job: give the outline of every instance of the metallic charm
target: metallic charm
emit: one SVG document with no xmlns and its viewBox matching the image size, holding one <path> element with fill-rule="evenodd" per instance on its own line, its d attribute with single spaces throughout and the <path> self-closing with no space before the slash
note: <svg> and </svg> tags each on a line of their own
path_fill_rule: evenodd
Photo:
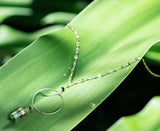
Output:
<svg viewBox="0 0 160 131">
<path fill-rule="evenodd" d="M 19 118 L 24 116 L 27 112 L 32 110 L 32 107 L 30 105 L 29 107 L 24 109 L 22 108 L 17 109 L 17 110 L 10 114 L 10 118 L 11 120 L 15 120 Z"/>
<path fill-rule="evenodd" d="M 18 109 L 12 113 L 11 112 L 10 118 L 11 120 L 15 120 L 25 115 L 26 111 L 25 113 L 25 109 L 21 108 Z"/>
<path fill-rule="evenodd" d="M 34 109 L 38 112 L 42 114 L 49 115 L 54 114 L 60 111 L 62 108 L 64 104 L 64 100 L 61 94 L 59 94 L 61 93 L 56 90 L 49 88 L 44 88 L 39 90 L 33 95 L 32 100 L 32 104 Z M 40 111 L 38 108 L 37 106 L 36 108 L 35 101 L 35 97 L 41 92 L 47 90 L 49 90 L 57 93 L 52 95 L 52 94 L 49 96 L 58 95 L 59 95 L 61 99 L 62 103 L 60 107 L 55 111 L 47 113 L 47 112 Z"/>
</svg>

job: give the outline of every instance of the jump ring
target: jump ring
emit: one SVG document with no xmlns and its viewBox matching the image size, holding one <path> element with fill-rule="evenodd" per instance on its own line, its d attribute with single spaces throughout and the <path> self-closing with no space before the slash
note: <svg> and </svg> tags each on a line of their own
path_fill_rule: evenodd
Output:
<svg viewBox="0 0 160 131">
<path fill-rule="evenodd" d="M 46 88 L 38 90 L 33 96 L 32 99 L 32 104 L 34 109 L 38 112 L 42 114 L 49 115 L 54 114 L 60 111 L 64 105 L 64 100 L 61 94 L 59 94 L 61 93 L 57 91 L 57 90 L 49 88 Z M 50 90 L 55 92 L 57 93 L 53 95 L 59 95 L 61 98 L 62 104 L 56 111 L 47 113 L 47 112 L 40 111 L 36 106 L 35 103 L 35 99 L 36 95 L 42 91 L 44 91 L 45 90 Z"/>
</svg>

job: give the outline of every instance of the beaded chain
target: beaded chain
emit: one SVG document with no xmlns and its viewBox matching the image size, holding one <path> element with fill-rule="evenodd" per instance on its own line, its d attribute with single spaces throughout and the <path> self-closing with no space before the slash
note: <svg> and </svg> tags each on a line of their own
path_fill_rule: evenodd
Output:
<svg viewBox="0 0 160 131">
<path fill-rule="evenodd" d="M 155 77 L 159 77 L 160 79 L 160 75 L 155 73 L 151 71 L 149 67 L 147 65 L 144 59 L 142 59 L 142 61 L 146 69 L 151 75 Z"/>
<path fill-rule="evenodd" d="M 76 55 L 74 56 L 74 60 L 72 69 L 71 70 L 71 74 L 69 75 L 69 79 L 68 84 L 63 87 L 62 86 L 60 90 L 59 88 L 59 91 L 60 93 L 64 91 L 65 89 L 66 88 L 71 87 L 78 84 L 83 83 L 87 81 L 94 80 L 99 78 L 104 77 L 114 72 L 116 72 L 122 69 L 127 67 L 132 64 L 142 59 L 139 57 L 132 61 L 127 63 L 128 64 L 126 64 L 115 69 L 110 70 L 107 72 L 101 74 L 95 75 L 97 76 L 92 76 L 88 78 L 82 79 L 75 82 L 72 81 L 72 77 L 74 72 L 75 66 L 76 68 L 76 63 L 78 59 L 79 47 L 80 47 L 79 38 L 78 32 L 69 24 L 66 25 L 69 27 L 69 28 L 74 34 L 76 38 L 76 44 L 77 46 L 76 51 Z"/>
<path fill-rule="evenodd" d="M 92 76 L 84 79 L 84 78 L 75 82 L 72 82 L 65 87 L 71 87 L 78 84 L 83 83 L 87 81 L 89 81 L 101 78 L 113 73 L 125 68 L 140 60 L 142 59 L 139 57 L 137 59 L 136 57 L 133 61 L 129 62 L 126 64 L 117 68 L 110 70 L 107 72 L 101 74 L 95 75 L 97 76 Z M 66 89 L 63 87 L 60 88 L 62 89 L 58 91 L 62 92 Z"/>
<path fill-rule="evenodd" d="M 68 87 L 69 83 L 72 83 L 72 77 L 74 72 L 74 68 L 75 69 L 78 58 L 79 48 L 80 44 L 79 46 L 79 37 L 78 32 L 74 29 L 68 24 L 66 25 L 70 28 L 68 29 L 72 29 L 70 30 L 73 31 L 76 37 L 76 53 L 74 57 L 73 68 L 72 66 L 71 72 L 69 78 L 68 83 L 65 87 L 64 85 L 64 88 Z"/>
<path fill-rule="evenodd" d="M 61 93 L 65 91 L 66 88 L 71 87 L 78 84 L 93 80 L 101 78 L 118 71 L 123 69 L 131 65 L 136 62 L 140 61 L 142 59 L 139 57 L 134 59 L 133 61 L 129 62 L 126 64 L 114 69 L 108 71 L 104 73 L 93 76 L 79 80 L 74 82 L 72 81 L 75 68 L 77 63 L 79 51 L 80 43 L 80 41 L 78 33 L 71 25 L 67 24 L 67 27 L 74 33 L 76 40 L 76 50 L 73 63 L 69 77 L 68 82 L 65 86 L 60 88 L 57 90 L 55 90 L 51 88 L 44 88 L 39 90 L 33 95 L 32 100 L 32 105 L 34 106 L 30 106 L 24 109 L 22 108 L 17 109 L 17 110 L 10 114 L 10 118 L 11 120 L 15 120 L 25 115 L 26 113 L 26 112 L 30 111 L 34 109 L 38 112 L 42 114 L 48 115 L 57 113 L 58 112 L 61 110 L 64 104 L 64 100 L 61 94 Z M 62 104 L 56 111 L 52 112 L 49 113 L 40 111 L 35 105 L 35 97 L 41 92 L 45 90 L 49 90 L 53 91 L 58 95 L 61 97 Z"/>
</svg>

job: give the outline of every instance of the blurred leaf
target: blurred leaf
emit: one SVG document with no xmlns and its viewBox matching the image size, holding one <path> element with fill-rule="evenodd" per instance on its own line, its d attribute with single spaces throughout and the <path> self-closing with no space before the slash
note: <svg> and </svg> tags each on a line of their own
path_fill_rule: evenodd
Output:
<svg viewBox="0 0 160 131">
<path fill-rule="evenodd" d="M 153 46 L 146 54 L 145 57 L 147 60 L 147 62 L 150 62 L 154 64 L 160 65 L 160 42 L 159 42 Z"/>
<path fill-rule="evenodd" d="M 23 7 L 28 6 L 34 1 L 32 0 L 0 0 L 0 6 L 13 6 L 20 7 L 18 6 Z"/>
<path fill-rule="evenodd" d="M 160 97 L 155 97 L 145 106 L 143 110 L 136 114 L 135 115 L 123 117 L 116 122 L 115 124 L 110 127 L 107 131 L 160 131 L 160 110 L 159 112 L 160 106 Z"/>
<path fill-rule="evenodd" d="M 0 5 L 0 23 L 1 23 L 7 18 L 11 16 L 20 15 L 26 16 L 30 16 L 32 14 L 32 10 L 28 8 L 16 7 L 4 7 Z"/>
<path fill-rule="evenodd" d="M 1 113 L 0 122 L 0 129 L 5 130 L 44 130 L 65 131 L 70 130 L 74 127 L 90 113 L 122 82 L 133 69 L 137 63 L 115 73 L 111 74 L 104 78 L 83 83 L 69 88 L 62 94 L 64 98 L 64 106 L 62 110 L 56 114 L 48 116 L 42 115 L 34 111 L 31 113 L 13 123 L 8 119 L 8 115 L 18 107 L 25 107 L 31 105 L 31 100 L 34 93 L 38 90 L 42 88 L 48 87 L 56 89 L 66 84 L 70 73 L 70 69 L 73 63 L 73 58 L 75 54 L 75 41 L 76 43 L 75 35 L 66 27 L 59 31 L 46 35 L 38 39 L 14 57 L 0 69 L 0 100 L 4 100 L 0 102 L 0 115 Z M 81 43 L 78 65 L 75 72 L 74 81 L 108 71 L 117 68 L 138 57 L 143 57 L 144 55 L 151 46 L 159 40 L 160 32 L 160 26 L 159 22 L 160 20 L 159 9 L 160 1 L 158 0 L 133 1 L 127 0 L 128 1 L 120 0 L 96 0 L 76 17 L 70 24 L 74 28 L 78 31 L 80 38 L 80 45 Z M 46 98 L 42 98 L 38 101 L 38 104 L 45 105 L 45 108 L 50 109 L 56 102 L 53 100 L 49 100 L 45 103 Z"/>
<path fill-rule="evenodd" d="M 57 24 L 55 23 L 62 24 L 66 24 L 72 20 L 76 15 L 77 14 L 65 12 L 57 12 L 49 14 L 42 19 L 41 22 L 43 25 L 52 24 Z"/>
<path fill-rule="evenodd" d="M 3 60 L 2 63 L 4 64 L 9 61 L 12 57 L 13 56 L 7 55 L 6 55 Z"/>
<path fill-rule="evenodd" d="M 35 39 L 31 37 L 33 36 L 28 33 L 23 32 L 15 29 L 9 26 L 5 25 L 1 25 L 0 28 L 0 46 L 1 48 L 4 47 L 10 46 L 8 47 L 15 46 L 25 46 L 29 43 L 30 43 Z"/>
<path fill-rule="evenodd" d="M 5 25 L 1 25 L 0 28 L 0 49 L 8 48 L 9 49 L 17 47 L 27 47 L 25 46 L 29 44 L 39 37 L 46 34 L 54 32 L 59 30 L 64 26 L 59 25 L 47 27 L 40 30 L 32 33 L 28 33 L 17 30 L 9 26 Z"/>
</svg>

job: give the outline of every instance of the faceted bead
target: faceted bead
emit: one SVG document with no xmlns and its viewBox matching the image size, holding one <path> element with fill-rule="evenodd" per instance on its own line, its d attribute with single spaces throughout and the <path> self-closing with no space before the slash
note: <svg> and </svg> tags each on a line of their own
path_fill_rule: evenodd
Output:
<svg viewBox="0 0 160 131">
<path fill-rule="evenodd" d="M 32 107 L 30 106 L 27 108 L 30 110 L 32 110 Z"/>
<path fill-rule="evenodd" d="M 134 59 L 137 61 L 141 60 L 141 58 L 139 57 Z"/>
<path fill-rule="evenodd" d="M 64 87 L 61 87 L 62 91 L 62 92 L 66 89 Z"/>
<path fill-rule="evenodd" d="M 74 58 L 77 59 L 78 59 L 78 56 L 76 54 Z"/>
<path fill-rule="evenodd" d="M 98 77 L 101 78 L 102 74 L 98 74 Z"/>
<path fill-rule="evenodd" d="M 79 43 L 79 42 L 76 43 L 77 45 L 78 48 L 80 46 Z"/>
<path fill-rule="evenodd" d="M 83 82 L 84 82 L 84 79 L 80 80 Z"/>
<path fill-rule="evenodd" d="M 109 73 L 112 73 L 113 71 L 114 70 L 110 70 Z"/>
<path fill-rule="evenodd" d="M 79 39 L 79 37 L 80 36 L 76 35 L 76 38 Z"/>
<path fill-rule="evenodd" d="M 25 112 L 23 108 L 19 108 L 19 109 L 12 113 L 11 112 L 10 118 L 11 120 L 15 120 L 25 115 Z"/>
<path fill-rule="evenodd" d="M 74 32 L 76 36 L 77 34 L 79 33 L 75 31 Z"/>
</svg>

